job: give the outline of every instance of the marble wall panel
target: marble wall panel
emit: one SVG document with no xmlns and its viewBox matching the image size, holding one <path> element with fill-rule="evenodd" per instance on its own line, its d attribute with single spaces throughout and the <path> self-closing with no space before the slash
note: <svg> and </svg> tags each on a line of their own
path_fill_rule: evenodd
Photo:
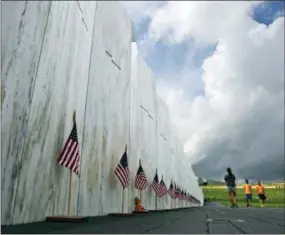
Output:
<svg viewBox="0 0 285 235">
<path fill-rule="evenodd" d="M 178 139 L 175 134 L 175 129 L 174 125 L 170 123 L 170 138 L 169 136 L 170 141 L 170 145 L 171 163 L 171 169 L 170 171 L 172 175 L 173 181 L 177 182 L 177 173 L 178 173 L 177 169 L 177 165 L 178 149 Z"/>
<path fill-rule="evenodd" d="M 89 63 L 92 34 L 86 30 L 81 21 L 80 16 L 76 2 L 52 2 L 37 74 L 23 153 L 21 160 L 21 168 L 16 196 L 13 223 L 15 224 L 42 220 L 49 215 L 67 215 L 67 205 L 69 178 L 69 170 L 57 164 L 56 160 L 60 151 L 70 132 L 72 127 L 72 114 L 74 110 L 77 112 L 77 123 L 79 143 L 82 143 L 83 127 Z M 78 178 L 73 174 L 72 187 L 72 215 L 76 215 L 77 212 Z M 91 9 L 91 6 L 89 14 L 95 14 L 95 3 Z"/>
<path fill-rule="evenodd" d="M 130 190 L 131 190 L 130 203 L 132 209 L 134 205 L 133 202 L 134 197 L 139 195 L 138 191 L 135 189 L 134 180 L 140 159 L 150 185 L 142 193 L 143 205 L 148 209 L 156 209 L 156 197 L 154 192 L 150 187 L 157 168 L 157 141 L 156 98 L 156 92 L 154 78 L 152 72 L 142 59 L 137 54 L 137 49 L 134 45 L 133 55 L 132 74 L 132 84 L 131 115 L 131 147 L 133 150 L 130 158 L 131 166 L 133 172 Z"/>
<path fill-rule="evenodd" d="M 157 165 L 157 150 L 156 127 L 156 112 L 154 108 L 151 113 L 141 105 L 147 100 L 148 100 L 149 107 L 154 106 L 155 102 L 154 98 L 155 92 L 155 86 L 152 75 L 149 71 L 149 69 L 138 55 L 136 43 L 132 43 L 132 57 L 131 94 L 130 135 L 130 151 L 131 184 L 129 190 L 129 206 L 132 211 L 134 208 L 134 198 L 137 196 L 141 196 L 143 201 L 143 206 L 148 209 L 155 209 L 156 204 L 156 200 L 154 192 L 150 187 Z M 139 163 L 140 160 L 149 182 L 149 186 L 140 194 L 136 188 L 135 190 L 135 177 Z M 147 92 L 151 96 L 144 96 Z M 144 70 L 142 68 L 143 68 L 148 70 Z"/>
<path fill-rule="evenodd" d="M 168 107 L 158 95 L 157 98 L 157 111 L 158 127 L 158 132 L 165 140 L 169 142 L 170 140 L 170 122 L 169 109 Z"/>
<path fill-rule="evenodd" d="M 156 170 L 157 166 L 157 149 L 156 126 L 156 120 L 152 119 L 143 109 L 139 107 L 138 114 L 138 141 L 137 154 L 137 158 L 140 159 L 146 175 L 148 177 L 149 185 L 146 190 L 142 191 L 142 197 L 145 207 L 149 209 L 156 209 L 156 198 L 155 193 L 151 187 L 151 184 L 155 175 Z"/>
<path fill-rule="evenodd" d="M 174 125 L 170 123 L 170 161 L 170 172 L 173 183 L 177 183 L 178 181 L 178 173 L 177 168 L 178 170 L 177 157 L 178 157 L 177 152 L 177 139 L 175 135 Z M 177 206 L 178 200 L 176 199 L 171 199 L 171 208 L 177 208 L 178 204 Z"/>
<path fill-rule="evenodd" d="M 138 101 L 138 73 L 137 69 L 138 65 L 138 49 L 136 43 L 132 43 L 131 46 L 131 86 L 130 91 L 131 95 L 130 100 L 130 140 L 129 153 L 130 157 L 129 161 L 130 171 L 130 184 L 128 198 L 128 202 L 129 210 L 134 210 L 134 197 L 139 196 L 138 192 L 135 188 L 134 182 L 139 159 L 137 154 L 137 150 L 138 144 L 137 145 L 138 137 L 138 112 L 139 108 Z M 142 166 L 145 168 L 147 167 Z"/>
<path fill-rule="evenodd" d="M 170 132 L 169 111 L 168 106 L 165 104 L 159 96 L 157 96 L 157 126 L 158 160 L 158 171 L 161 178 L 162 174 L 165 183 L 168 188 L 169 186 L 171 181 L 172 175 L 170 171 Z M 166 209 L 170 208 L 170 198 L 168 194 L 163 197 L 159 199 L 159 205 L 160 209 Z"/>
<path fill-rule="evenodd" d="M 151 187 L 152 182 L 156 171 L 157 165 L 157 128 L 156 97 L 156 93 L 155 80 L 153 75 L 150 69 L 140 57 L 138 59 L 137 73 L 138 85 L 137 129 L 137 158 L 141 160 L 143 166 L 147 177 L 148 177 L 149 185 L 146 190 L 142 191 L 142 196 L 143 202 L 146 208 L 152 210 L 156 208 L 156 198 L 155 193 Z"/>
<path fill-rule="evenodd" d="M 121 67 L 121 63 L 124 63 L 122 59 L 130 53 L 129 49 L 128 49 L 131 45 L 132 31 L 132 25 L 127 13 L 120 3 L 116 1 L 106 1 L 104 4 L 104 10 L 102 7 L 102 12 L 100 20 L 104 23 L 104 27 L 101 28 L 103 35 L 109 35 L 103 39 L 102 44 L 108 54 L 112 55 L 112 59 L 116 66 Z M 117 46 L 125 44 L 125 39 L 131 37 L 129 43 L 128 48 L 125 47 L 119 47 Z M 121 32 L 129 31 L 126 35 Z"/>
<path fill-rule="evenodd" d="M 2 12 L 1 27 L 3 31 L 1 43 L 1 63 L 2 67 L 1 78 L 1 105 L 2 117 L 1 128 L 2 132 L 1 157 L 1 194 L 2 208 L 1 212 L 2 224 L 8 224 L 12 223 L 12 219 L 14 204 L 18 182 L 19 173 L 21 166 L 21 159 L 23 146 L 27 132 L 27 126 L 32 99 L 37 70 L 47 23 L 51 2 L 30 2 L 20 1 L 18 2 L 6 1 L 1 3 Z"/>
<path fill-rule="evenodd" d="M 131 24 L 125 12 L 120 6 L 118 2 L 97 2 L 90 66 L 87 98 L 86 105 L 84 140 L 82 153 L 83 159 L 82 158 L 80 185 L 78 201 L 78 214 L 87 216 L 101 215 L 113 212 L 121 212 L 123 192 L 122 187 L 114 173 L 115 170 L 124 151 L 126 143 L 129 147 L 129 140 L 130 130 L 129 126 L 130 108 L 131 36 Z M 124 194 L 124 212 L 128 212 L 128 187 Z"/>
<path fill-rule="evenodd" d="M 138 79 L 139 81 L 139 88 L 138 92 L 139 102 L 139 106 L 149 114 L 152 118 L 156 119 L 157 114 L 156 105 L 156 93 L 155 78 L 151 70 L 143 60 L 139 57 L 140 63 L 139 61 L 140 65 L 137 69 L 140 76 Z"/>
<path fill-rule="evenodd" d="M 97 1 L 93 1 L 93 3 L 89 1 L 76 1 L 78 6 L 78 10 L 80 11 L 81 19 L 82 22 L 87 32 L 88 31 L 93 32 L 94 19 L 94 15 L 92 15 L 88 12 L 90 12 L 90 7 L 92 8 L 94 4 L 96 4 Z"/>
</svg>

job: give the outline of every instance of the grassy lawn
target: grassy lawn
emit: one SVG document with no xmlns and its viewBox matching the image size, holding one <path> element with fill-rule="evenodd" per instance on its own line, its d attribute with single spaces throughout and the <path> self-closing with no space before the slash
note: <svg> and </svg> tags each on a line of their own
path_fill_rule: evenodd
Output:
<svg viewBox="0 0 285 235">
<path fill-rule="evenodd" d="M 218 188 L 214 187 L 213 188 L 209 187 L 202 187 L 204 194 L 205 200 L 208 201 L 214 202 L 219 202 L 223 204 L 224 205 L 228 206 L 230 205 L 229 198 L 228 194 L 225 188 L 225 187 Z M 265 207 L 274 208 L 283 208 L 285 207 L 284 196 L 284 188 L 267 188 L 266 187 L 265 192 L 267 199 L 265 205 Z M 245 197 L 243 189 L 237 188 L 237 202 L 240 208 L 241 207 L 245 207 L 246 205 Z M 260 207 L 259 201 L 257 197 L 257 195 L 254 190 L 253 192 L 252 205 L 254 207 Z"/>
</svg>

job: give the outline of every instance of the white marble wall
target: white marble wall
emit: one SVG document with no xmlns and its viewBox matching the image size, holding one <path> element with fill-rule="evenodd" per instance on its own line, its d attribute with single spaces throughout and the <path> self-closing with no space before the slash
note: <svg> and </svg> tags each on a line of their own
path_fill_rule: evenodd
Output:
<svg viewBox="0 0 285 235">
<path fill-rule="evenodd" d="M 170 167 L 170 172 L 172 177 L 173 183 L 179 183 L 180 181 L 177 169 L 179 169 L 180 165 L 178 164 L 179 158 L 179 151 L 178 147 L 179 143 L 178 139 L 175 134 L 175 128 L 171 123 L 170 126 L 170 154 L 171 158 Z M 174 208 L 178 208 L 178 204 L 179 200 L 177 199 L 172 199 L 171 202 L 171 207 Z"/>
<path fill-rule="evenodd" d="M 172 175 L 170 171 L 170 130 L 169 113 L 169 109 L 167 105 L 163 102 L 161 98 L 157 96 L 156 98 L 157 106 L 157 133 L 158 155 L 158 168 L 159 178 L 160 180 L 163 175 L 163 179 L 167 187 L 169 187 L 171 180 Z M 168 194 L 158 199 L 158 209 L 166 209 L 170 208 L 170 198 Z"/>
<path fill-rule="evenodd" d="M 72 114 L 75 109 L 77 116 L 78 139 L 81 144 L 83 141 L 82 135 L 83 135 L 86 95 L 88 83 L 88 73 L 92 34 L 92 30 L 88 31 L 82 21 L 82 14 L 78 6 L 77 2 L 52 2 L 50 10 L 37 73 L 33 94 L 30 112 L 21 161 L 21 170 L 18 179 L 18 184 L 16 198 L 14 206 L 14 214 L 13 223 L 18 223 L 41 220 L 48 215 L 67 214 L 67 204 L 69 171 L 66 169 L 57 165 L 56 160 L 58 154 L 71 130 L 72 124 Z M 78 185 L 79 181 L 77 177 L 73 175 L 72 190 L 72 215 L 76 215 L 77 203 Z M 95 14 L 95 2 L 86 7 L 85 15 L 89 16 Z"/>
<path fill-rule="evenodd" d="M 129 200 L 128 201 L 129 211 L 134 211 L 134 197 L 139 196 L 134 184 L 134 180 L 138 166 L 139 158 L 137 154 L 138 131 L 137 123 L 139 106 L 138 103 L 138 70 L 137 72 L 139 62 L 138 59 L 138 51 L 136 43 L 132 43 L 131 46 L 131 80 L 130 95 L 131 93 L 130 100 L 130 136 L 129 157 L 130 155 L 129 161 L 129 165 L 131 170 L 130 175 L 131 181 L 130 179 L 130 184 L 128 196 Z"/>
<path fill-rule="evenodd" d="M 2 8 L 2 33 L 1 48 L 2 65 L 1 82 L 1 103 L 2 119 L 1 128 L 2 132 L 1 155 L 1 195 L 2 205 L 1 216 L 3 225 L 12 223 L 14 207 L 19 175 L 25 156 L 23 156 L 23 147 L 26 140 L 28 131 L 27 129 L 29 116 L 33 95 L 39 60 L 41 52 L 51 4 L 50 2 L 5 2 L 1 2 Z"/>
<path fill-rule="evenodd" d="M 155 80 L 151 71 L 143 61 L 138 54 L 136 43 L 132 43 L 131 87 L 130 130 L 130 159 L 131 175 L 132 179 L 129 191 L 129 210 L 133 210 L 134 206 L 134 197 L 138 196 L 138 192 L 135 188 L 134 181 L 140 158 L 150 184 L 152 181 L 157 167 L 160 181 L 162 174 L 167 187 L 169 187 L 172 178 L 176 182 L 182 187 L 189 192 L 193 192 L 193 188 L 200 190 L 191 167 L 189 160 L 185 157 L 183 147 L 175 134 L 174 127 L 170 124 L 169 117 L 169 111 L 167 105 L 156 94 Z M 152 189 L 148 187 L 142 194 L 143 204 L 147 209 L 165 209 L 183 207 L 191 205 L 191 203 L 182 202 L 177 200 L 172 200 L 168 195 L 161 198 L 156 198 Z"/>
<path fill-rule="evenodd" d="M 168 107 L 157 97 L 154 77 L 150 69 L 138 55 L 135 43 L 131 46 L 132 30 L 131 23 L 125 11 L 120 7 L 118 2 L 89 2 L 85 1 L 55 2 L 2 2 L 2 43 L 1 47 L 2 65 L 1 83 L 2 139 L 1 157 L 2 161 L 1 177 L 2 189 L 2 224 L 16 224 L 43 220 L 47 215 L 67 215 L 69 170 L 55 163 L 58 155 L 72 128 L 72 112 L 77 111 L 77 124 L 81 158 L 80 167 L 80 179 L 72 174 L 72 215 L 96 216 L 114 212 L 122 212 L 122 188 L 114 172 L 127 143 L 131 176 L 131 186 L 124 191 L 124 212 L 132 212 L 134 204 L 134 198 L 138 192 L 134 188 L 134 179 L 140 158 L 150 184 L 153 179 L 157 166 L 160 180 L 163 173 L 165 183 L 168 187 L 172 176 L 176 182 L 184 180 L 189 187 L 189 192 L 201 199 L 203 195 L 191 171 L 185 179 L 179 168 L 183 163 L 178 158 L 186 158 L 177 141 L 175 149 L 175 154 L 171 154 L 171 133 L 169 129 Z M 144 204 L 148 209 L 177 207 L 181 205 L 167 198 L 157 203 L 154 191 L 149 187 L 142 195 Z"/>
<path fill-rule="evenodd" d="M 88 89 L 86 105 L 85 125 L 81 167 L 81 172 L 78 202 L 78 214 L 87 216 L 97 215 L 101 215 L 113 212 L 121 212 L 122 208 L 122 198 L 123 190 L 114 172 L 124 151 L 126 143 L 129 146 L 130 125 L 129 127 L 130 103 L 131 30 L 131 23 L 125 12 L 118 9 L 118 2 L 97 2 L 96 12 L 91 53 Z M 128 189 L 126 189 L 124 194 L 125 200 L 124 207 L 124 211 L 128 212 Z"/>
<path fill-rule="evenodd" d="M 156 98 L 155 80 L 152 72 L 142 59 L 138 56 L 137 51 L 136 44 L 132 42 L 132 74 L 131 79 L 132 83 L 131 90 L 131 123 L 130 121 L 131 129 L 130 143 L 131 149 L 130 158 L 130 162 L 132 169 L 132 178 L 130 190 L 130 203 L 133 210 L 134 204 L 134 197 L 138 195 L 138 191 L 134 187 L 134 179 L 140 159 L 147 178 L 148 176 L 149 186 L 142 193 L 143 202 L 145 207 L 149 209 L 156 209 L 156 199 L 154 191 L 151 189 L 150 185 L 154 177 L 157 165 L 157 142 L 156 133 L 157 129 Z"/>
</svg>

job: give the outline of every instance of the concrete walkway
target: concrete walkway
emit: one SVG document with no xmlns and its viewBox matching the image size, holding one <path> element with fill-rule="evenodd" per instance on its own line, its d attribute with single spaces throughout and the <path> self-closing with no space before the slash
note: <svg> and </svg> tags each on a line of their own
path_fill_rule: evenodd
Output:
<svg viewBox="0 0 285 235">
<path fill-rule="evenodd" d="M 284 209 L 254 208 L 230 208 L 211 205 L 202 208 L 192 208 L 179 211 L 161 212 L 155 212 L 143 215 L 136 215 L 132 217 L 110 217 L 106 216 L 94 218 L 90 218 L 88 222 L 78 224 L 58 223 L 44 222 L 14 226 L 2 226 L 2 233 L 27 233 L 31 234 L 40 233 L 54 233 L 58 234 L 73 233 L 91 233 L 112 234 L 117 233 L 124 234 L 147 234 L 178 234 L 192 233 L 199 234 L 259 234 L 284 234 Z"/>
</svg>

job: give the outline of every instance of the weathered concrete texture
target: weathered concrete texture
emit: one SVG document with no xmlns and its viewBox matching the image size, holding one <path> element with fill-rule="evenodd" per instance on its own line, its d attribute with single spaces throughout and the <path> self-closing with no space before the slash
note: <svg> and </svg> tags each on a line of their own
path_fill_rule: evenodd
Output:
<svg viewBox="0 0 285 235">
<path fill-rule="evenodd" d="M 35 233 L 74 234 L 78 233 L 89 234 L 174 234 L 284 234 L 284 209 L 273 209 L 247 208 L 241 209 L 200 207 L 198 208 L 192 208 L 179 211 L 150 213 L 146 215 L 137 215 L 133 217 L 124 218 L 108 217 L 91 218 L 87 223 L 79 224 L 46 223 L 30 224 L 11 227 L 2 226 L 2 233 L 23 233 L 28 234 Z"/>
<path fill-rule="evenodd" d="M 140 158 L 150 184 L 158 167 L 159 179 L 162 174 L 168 187 L 172 178 L 203 202 L 202 192 L 198 185 L 189 162 L 185 160 L 185 156 L 180 144 L 176 143 L 175 157 L 171 152 L 171 135 L 168 108 L 161 100 L 157 102 L 155 79 L 151 71 L 132 46 L 132 24 L 126 13 L 118 2 L 44 2 L 40 1 L 14 2 L 4 1 L 2 5 L 2 26 L 3 30 L 1 50 L 2 62 L 1 86 L 2 136 L 2 172 L 1 176 L 2 190 L 2 224 L 16 224 L 43 220 L 48 215 L 67 215 L 69 171 L 55 162 L 72 128 L 72 114 L 75 110 L 81 159 L 80 166 L 80 178 L 72 174 L 72 215 L 96 216 L 114 212 L 122 212 L 122 188 L 114 172 L 126 145 L 128 145 L 129 161 L 131 173 L 131 186 L 124 191 L 124 212 L 132 212 L 134 199 L 138 192 L 134 188 L 134 179 Z M 144 204 L 148 209 L 157 209 L 155 193 L 149 188 L 142 193 Z M 186 205 L 175 203 L 169 198 L 159 200 L 159 208 L 170 208 Z"/>
</svg>

